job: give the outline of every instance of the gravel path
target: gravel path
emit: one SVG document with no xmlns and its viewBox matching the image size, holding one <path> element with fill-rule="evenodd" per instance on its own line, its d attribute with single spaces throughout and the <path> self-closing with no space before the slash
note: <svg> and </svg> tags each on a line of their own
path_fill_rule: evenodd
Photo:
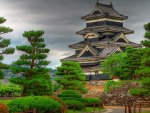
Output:
<svg viewBox="0 0 150 113">
<path fill-rule="evenodd" d="M 125 111 L 125 109 L 123 108 L 109 108 L 111 109 L 107 108 L 107 111 L 103 113 L 124 113 Z M 148 111 L 146 110 L 150 111 L 150 109 L 145 110 Z M 145 111 L 143 108 L 142 111 Z M 137 110 L 138 112 L 138 109 Z"/>
<path fill-rule="evenodd" d="M 103 113 L 124 113 L 124 109 L 122 108 L 114 108 L 110 109 L 107 109 L 107 111 Z"/>
</svg>

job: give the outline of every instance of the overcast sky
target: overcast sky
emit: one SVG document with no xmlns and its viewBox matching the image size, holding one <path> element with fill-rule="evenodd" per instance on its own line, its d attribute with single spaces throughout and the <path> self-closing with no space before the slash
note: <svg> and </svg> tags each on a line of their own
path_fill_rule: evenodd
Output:
<svg viewBox="0 0 150 113">
<path fill-rule="evenodd" d="M 4 37 L 11 38 L 12 44 L 10 45 L 14 47 L 17 45 L 21 45 L 26 43 L 26 40 L 22 37 L 22 33 L 26 30 L 45 30 L 45 41 L 48 47 L 51 51 L 48 58 L 51 62 L 50 67 L 54 68 L 60 65 L 60 59 L 61 59 L 73 54 L 74 50 L 68 48 L 68 45 L 76 43 L 82 40 L 82 37 L 76 35 L 75 32 L 80 30 L 85 27 L 85 22 L 80 19 L 81 17 L 86 15 L 90 13 L 90 12 L 94 7 L 96 0 L 0 0 L 0 16 L 5 17 L 8 21 L 3 25 L 13 28 L 14 30 L 13 32 L 2 36 Z M 128 20 L 124 22 L 125 27 L 135 31 L 135 33 L 127 36 L 129 40 L 138 43 L 143 39 L 144 32 L 143 25 L 148 22 L 150 22 L 150 0 L 103 0 L 99 0 L 100 2 L 109 4 L 112 1 L 115 9 L 120 13 L 124 15 L 129 16 Z M 17 59 L 21 52 L 16 51 L 14 55 L 10 55 L 5 58 L 4 62 L 9 64 Z"/>
</svg>

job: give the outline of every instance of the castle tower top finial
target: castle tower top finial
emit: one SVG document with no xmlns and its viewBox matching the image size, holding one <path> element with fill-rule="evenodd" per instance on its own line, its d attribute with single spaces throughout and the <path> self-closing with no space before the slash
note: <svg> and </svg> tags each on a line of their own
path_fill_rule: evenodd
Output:
<svg viewBox="0 0 150 113">
<path fill-rule="evenodd" d="M 99 0 L 97 0 L 97 3 L 99 3 Z"/>
</svg>

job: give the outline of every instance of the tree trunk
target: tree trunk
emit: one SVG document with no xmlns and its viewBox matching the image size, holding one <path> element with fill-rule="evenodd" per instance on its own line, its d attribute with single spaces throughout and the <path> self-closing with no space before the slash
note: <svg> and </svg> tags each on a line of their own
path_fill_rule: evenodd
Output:
<svg viewBox="0 0 150 113">
<path fill-rule="evenodd" d="M 125 113 L 127 113 L 127 106 L 125 104 Z"/>
</svg>

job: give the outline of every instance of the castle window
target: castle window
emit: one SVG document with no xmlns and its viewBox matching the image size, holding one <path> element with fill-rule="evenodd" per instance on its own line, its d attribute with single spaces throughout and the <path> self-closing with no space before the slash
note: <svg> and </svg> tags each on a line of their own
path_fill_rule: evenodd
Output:
<svg viewBox="0 0 150 113">
<path fill-rule="evenodd" d="M 101 21 L 97 22 L 87 23 L 87 27 L 93 27 L 98 26 L 107 25 L 112 26 L 123 27 L 123 23 L 119 22 L 105 21 Z"/>
</svg>

